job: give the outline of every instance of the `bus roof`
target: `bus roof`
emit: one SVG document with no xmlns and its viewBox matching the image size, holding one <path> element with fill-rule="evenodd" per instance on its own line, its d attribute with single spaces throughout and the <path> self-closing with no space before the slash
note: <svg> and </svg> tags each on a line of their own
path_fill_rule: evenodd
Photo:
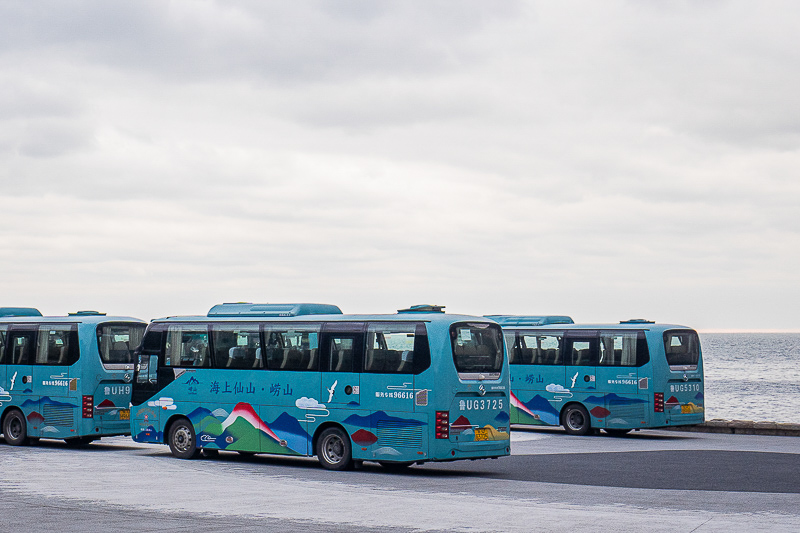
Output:
<svg viewBox="0 0 800 533">
<path fill-rule="evenodd" d="M 484 315 L 485 317 L 493 320 L 502 326 L 539 326 L 551 324 L 570 324 L 574 323 L 573 319 L 569 316 L 557 315 L 543 315 L 533 316 L 511 315 Z"/>
<path fill-rule="evenodd" d="M 94 314 L 86 315 L 78 313 L 73 313 L 66 316 L 0 316 L 0 323 L 29 323 L 33 324 L 44 323 L 78 323 L 97 324 L 109 322 L 133 322 L 146 324 L 146 322 L 137 318 L 126 316 L 108 316 L 104 314 Z"/>
<path fill-rule="evenodd" d="M 619 323 L 567 324 L 550 324 L 538 326 L 531 325 L 501 324 L 504 328 L 512 327 L 516 328 L 536 330 L 562 330 L 566 331 L 591 330 L 601 330 L 605 331 L 622 330 L 639 330 L 664 331 L 672 329 L 694 329 L 686 326 L 674 324 L 663 324 L 650 321 L 644 322 L 637 322 L 623 321 Z"/>
<path fill-rule="evenodd" d="M 247 316 L 258 317 L 287 317 L 311 315 L 320 315 L 343 314 L 338 306 L 327 304 L 305 303 L 275 304 L 231 303 L 224 303 L 216 305 L 210 309 L 207 315 L 209 317 L 243 317 Z"/>
<path fill-rule="evenodd" d="M 188 316 L 173 316 L 156 319 L 153 322 L 257 322 L 262 322 L 266 320 L 270 322 L 304 323 L 313 322 L 358 322 L 381 321 L 414 322 L 449 323 L 466 321 L 471 322 L 492 323 L 491 319 L 467 315 L 446 314 L 441 312 L 424 313 L 420 312 L 412 313 L 382 314 L 344 314 L 281 316 L 226 315 L 204 316 L 200 315 Z"/>
<path fill-rule="evenodd" d="M 0 307 L 0 317 L 4 317 L 35 316 L 42 316 L 41 312 L 37 308 L 23 307 Z"/>
</svg>

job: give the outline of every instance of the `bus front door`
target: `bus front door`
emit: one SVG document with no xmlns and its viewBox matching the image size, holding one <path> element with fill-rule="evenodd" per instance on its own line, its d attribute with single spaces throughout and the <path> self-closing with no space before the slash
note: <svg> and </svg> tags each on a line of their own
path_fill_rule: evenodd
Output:
<svg viewBox="0 0 800 533">
<path fill-rule="evenodd" d="M 320 403 L 325 404 L 330 412 L 332 420 L 342 422 L 347 419 L 351 410 L 361 409 L 360 381 L 360 370 L 364 349 L 364 341 L 363 324 L 343 323 L 329 323 L 323 332 L 321 345 L 322 351 L 321 364 Z M 342 326 L 348 327 L 343 330 Z"/>
<path fill-rule="evenodd" d="M 598 357 L 598 338 L 596 332 L 582 331 L 576 331 L 566 333 L 564 355 L 566 370 L 567 387 L 572 395 L 570 399 L 582 403 L 592 418 L 591 427 L 604 427 L 607 411 L 604 405 L 604 399 L 598 395 L 598 390 L 596 378 Z"/>
<path fill-rule="evenodd" d="M 36 437 L 40 435 L 44 420 L 40 411 L 38 391 L 33 382 L 33 368 L 37 331 L 36 326 L 12 326 L 8 334 L 8 365 L 6 370 L 8 386 L 6 390 L 12 398 L 13 404 L 19 407 L 27 421 L 27 435 Z"/>
</svg>

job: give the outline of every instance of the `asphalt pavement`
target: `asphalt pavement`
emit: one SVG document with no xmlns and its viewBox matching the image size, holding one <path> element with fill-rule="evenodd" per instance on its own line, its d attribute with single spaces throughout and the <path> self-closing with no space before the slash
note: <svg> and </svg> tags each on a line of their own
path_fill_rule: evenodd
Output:
<svg viewBox="0 0 800 533">
<path fill-rule="evenodd" d="M 131 530 L 142 531 L 368 531 L 661 531 L 800 530 L 800 438 L 786 437 L 643 431 L 621 438 L 606 436 L 572 437 L 559 430 L 515 430 L 512 435 L 512 456 L 494 460 L 428 463 L 394 474 L 371 462 L 352 472 L 328 472 L 314 460 L 221 453 L 218 458 L 183 461 L 173 458 L 166 446 L 138 444 L 124 437 L 109 438 L 75 451 L 59 441 L 44 441 L 33 447 L 0 446 L 0 532 L 41 530 L 84 531 Z"/>
</svg>

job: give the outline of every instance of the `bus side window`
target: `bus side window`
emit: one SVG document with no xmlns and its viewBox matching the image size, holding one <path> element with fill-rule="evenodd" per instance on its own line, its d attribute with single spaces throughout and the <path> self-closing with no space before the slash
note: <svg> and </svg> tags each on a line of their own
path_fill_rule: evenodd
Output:
<svg viewBox="0 0 800 533">
<path fill-rule="evenodd" d="M 600 351 L 599 364 L 602 366 L 636 366 L 637 358 L 637 332 L 609 332 L 605 333 L 601 332 L 600 337 Z"/>
<path fill-rule="evenodd" d="M 38 346 L 35 363 L 41 365 L 59 365 L 64 366 L 74 364 L 78 359 L 77 328 L 73 326 L 49 325 L 41 325 L 39 329 L 37 346 Z"/>
<path fill-rule="evenodd" d="M 509 360 L 509 364 L 526 364 L 527 362 L 520 354 L 520 338 L 519 333 L 511 331 L 503 333 Z"/>
<path fill-rule="evenodd" d="M 208 332 L 206 326 L 180 325 L 170 325 L 166 333 L 167 336 L 164 361 L 165 366 L 180 367 L 205 367 L 210 366 Z"/>
<path fill-rule="evenodd" d="M 258 326 L 254 324 L 250 325 L 234 325 L 222 324 L 212 326 L 213 363 L 215 368 L 233 368 L 244 369 L 263 368 L 263 361 L 261 357 L 260 336 Z"/>
<path fill-rule="evenodd" d="M 566 364 L 573 366 L 596 366 L 598 362 L 597 338 L 567 338 L 566 349 L 565 356 Z"/>
<path fill-rule="evenodd" d="M 364 371 L 372 373 L 404 374 L 410 374 L 414 372 L 415 364 L 416 324 L 410 323 L 399 323 L 397 324 L 369 324 L 367 335 L 367 347 L 364 359 Z"/>
<path fill-rule="evenodd" d="M 6 342 L 7 326 L 0 326 L 0 364 L 4 364 L 5 360 Z"/>
<path fill-rule="evenodd" d="M 8 337 L 9 348 L 8 346 L 9 358 L 7 364 L 13 364 L 22 365 L 33 364 L 33 352 L 36 334 L 34 331 L 10 331 Z"/>
<path fill-rule="evenodd" d="M 319 327 L 311 325 L 297 325 L 291 329 L 269 330 L 264 330 L 266 367 L 271 370 L 302 371 L 315 371 L 319 369 Z"/>
</svg>

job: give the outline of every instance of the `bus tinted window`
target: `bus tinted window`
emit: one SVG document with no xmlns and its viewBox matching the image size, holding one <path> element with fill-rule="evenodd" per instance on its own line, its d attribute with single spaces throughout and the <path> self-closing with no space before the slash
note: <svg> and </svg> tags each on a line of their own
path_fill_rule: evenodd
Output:
<svg viewBox="0 0 800 533">
<path fill-rule="evenodd" d="M 668 331 L 663 334 L 665 351 L 668 363 L 671 367 L 675 366 L 682 367 L 692 367 L 696 368 L 699 360 L 699 340 L 695 331 Z"/>
<path fill-rule="evenodd" d="M 5 363 L 6 339 L 7 331 L 7 326 L 3 325 L 0 325 L 0 365 Z"/>
<path fill-rule="evenodd" d="M 414 357 L 416 324 L 409 323 L 407 324 L 370 324 L 367 333 L 367 347 L 364 365 L 364 371 L 374 373 L 414 373 Z"/>
<path fill-rule="evenodd" d="M 329 349 L 326 368 L 322 369 L 325 371 L 338 372 L 353 372 L 354 368 L 355 348 L 356 343 L 354 336 L 332 336 L 330 339 Z"/>
<path fill-rule="evenodd" d="M 306 371 L 314 371 L 319 369 L 319 326 L 307 325 L 309 326 L 293 326 L 289 329 L 268 328 L 264 330 L 266 361 L 267 368 L 273 370 Z"/>
<path fill-rule="evenodd" d="M 628 331 L 618 332 L 600 332 L 600 353 L 599 364 L 602 366 L 641 366 L 649 361 L 649 357 L 644 332 Z"/>
<path fill-rule="evenodd" d="M 203 367 L 210 366 L 208 334 L 206 326 L 182 325 L 170 325 L 166 333 L 164 365 L 175 367 Z"/>
<path fill-rule="evenodd" d="M 38 334 L 38 346 L 34 364 L 45 365 L 70 365 L 76 362 L 79 356 L 77 329 L 74 325 L 65 324 L 63 325 L 44 325 L 40 326 Z"/>
<path fill-rule="evenodd" d="M 214 350 L 214 367 L 219 368 L 238 368 L 242 369 L 263 368 L 263 363 L 259 329 L 257 324 L 240 325 L 232 324 L 221 324 L 212 326 L 212 338 Z"/>
<path fill-rule="evenodd" d="M 562 336 L 551 334 L 538 335 L 526 334 L 521 333 L 519 341 L 520 351 L 520 359 L 519 364 L 534 364 L 551 365 L 562 364 L 561 355 L 561 350 Z"/>
<path fill-rule="evenodd" d="M 503 339 L 500 327 L 492 324 L 478 323 L 460 323 L 450 326 L 450 332 L 455 366 L 459 373 L 478 374 L 499 374 L 502 368 L 503 360 Z"/>
<path fill-rule="evenodd" d="M 36 333 L 31 331 L 12 331 L 9 335 L 9 359 L 8 364 L 33 364 L 33 349 Z"/>
<path fill-rule="evenodd" d="M 574 366 L 596 366 L 598 361 L 597 338 L 569 338 L 568 336 L 565 348 L 566 364 Z"/>
<path fill-rule="evenodd" d="M 133 363 L 133 351 L 141 344 L 146 325 L 142 324 L 101 324 L 97 326 L 97 337 L 99 350 L 102 362 L 105 364 L 129 364 Z"/>
</svg>

